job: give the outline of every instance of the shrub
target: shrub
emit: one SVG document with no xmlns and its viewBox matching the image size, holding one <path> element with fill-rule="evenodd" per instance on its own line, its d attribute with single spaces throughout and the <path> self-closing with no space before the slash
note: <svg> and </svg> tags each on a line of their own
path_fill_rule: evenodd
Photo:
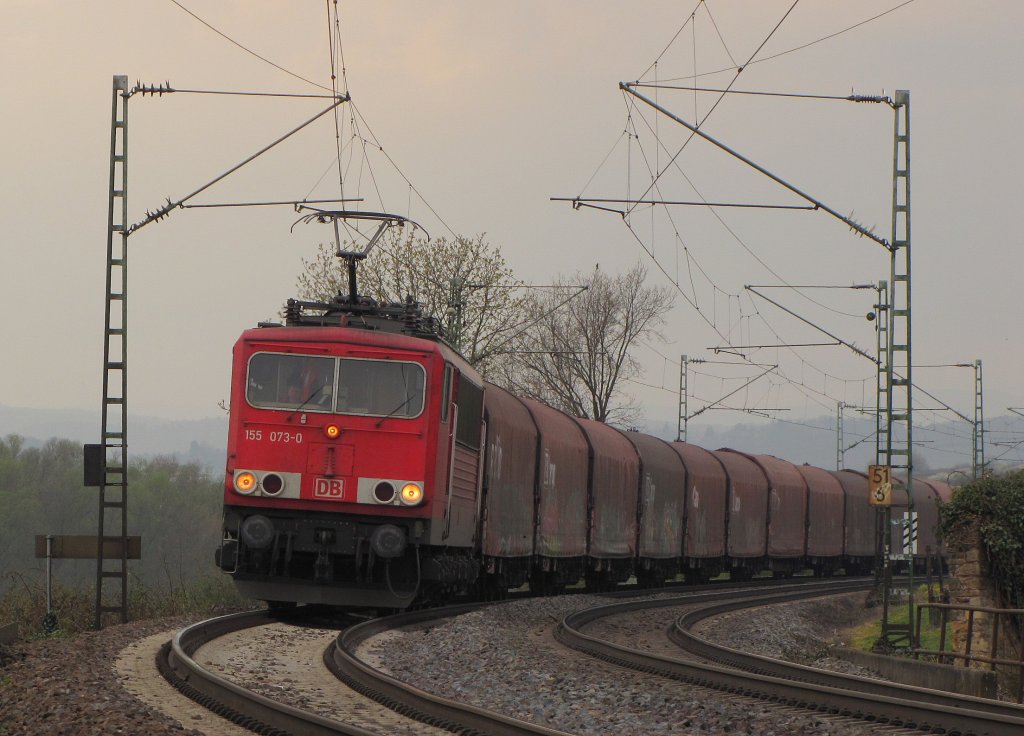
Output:
<svg viewBox="0 0 1024 736">
<path fill-rule="evenodd" d="M 965 537 L 975 529 L 980 535 L 995 582 L 1009 607 L 1024 607 L 1024 470 L 1008 474 L 979 479 L 956 490 L 951 502 L 940 507 L 941 525 L 944 537 L 950 542 Z"/>
</svg>

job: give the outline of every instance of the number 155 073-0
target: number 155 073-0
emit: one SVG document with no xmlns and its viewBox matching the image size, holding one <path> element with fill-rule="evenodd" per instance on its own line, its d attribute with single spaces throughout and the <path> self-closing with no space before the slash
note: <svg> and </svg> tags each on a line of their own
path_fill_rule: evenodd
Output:
<svg viewBox="0 0 1024 736">
<path fill-rule="evenodd" d="M 273 443 L 294 444 L 301 444 L 303 441 L 303 435 L 299 432 L 293 432 L 273 430 L 267 431 L 256 429 L 247 429 L 243 431 L 246 440 L 259 442 L 266 441 Z"/>
</svg>

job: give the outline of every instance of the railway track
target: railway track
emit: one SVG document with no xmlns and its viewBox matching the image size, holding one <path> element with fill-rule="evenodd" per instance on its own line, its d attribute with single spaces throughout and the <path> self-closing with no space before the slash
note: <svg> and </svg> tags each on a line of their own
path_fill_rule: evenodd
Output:
<svg viewBox="0 0 1024 736">
<path fill-rule="evenodd" d="M 280 702 L 280 698 L 262 695 L 244 686 L 209 663 L 201 664 L 195 655 L 206 645 L 255 628 L 282 625 L 282 620 L 264 611 L 240 613 L 203 621 L 182 630 L 174 639 L 163 646 L 157 658 L 157 667 L 167 681 L 195 702 L 232 722 L 259 733 L 325 733 L 338 734 L 394 733 L 399 726 L 407 733 L 446 733 L 452 730 L 464 733 L 554 734 L 559 732 L 500 717 L 493 717 L 480 708 L 462 708 L 458 703 L 424 693 L 378 673 L 359 661 L 355 651 L 360 643 L 384 631 L 438 620 L 482 607 L 475 604 L 410 613 L 378 620 L 348 632 L 324 652 L 323 664 L 354 691 L 343 699 L 356 701 L 348 708 L 359 712 L 354 724 L 337 718 L 326 718 Z M 283 620 L 293 625 L 309 625 L 321 619 L 298 611 Z M 342 622 L 335 620 L 325 623 L 330 628 L 355 627 L 365 619 L 355 618 Z M 443 724 L 445 728 L 432 728 L 429 724 Z M 616 595 L 636 595 L 627 591 Z"/>
<path fill-rule="evenodd" d="M 216 640 L 255 628 L 280 624 L 279 620 L 263 611 L 234 614 L 204 621 L 184 629 L 162 648 L 157 660 L 158 669 L 175 688 L 212 712 L 256 733 L 279 735 L 290 734 L 370 736 L 399 733 L 438 734 L 453 732 L 463 734 L 494 734 L 498 736 L 568 736 L 563 732 L 538 726 L 424 692 L 375 670 L 359 660 L 354 651 L 363 641 L 389 629 L 405 627 L 454 615 L 481 607 L 475 604 L 398 615 L 349 625 L 323 653 L 324 663 L 352 692 L 331 703 L 331 710 L 342 712 L 340 717 L 328 717 L 259 693 L 201 664 L 196 656 L 202 647 Z M 291 625 L 310 625 L 310 620 L 299 614 L 291 618 Z M 345 712 L 354 713 L 358 718 L 346 719 Z"/>
<path fill-rule="evenodd" d="M 575 657 L 597 657 L 609 663 L 655 676 L 694 684 L 783 706 L 785 711 L 830 714 L 845 720 L 854 718 L 891 730 L 918 729 L 937 733 L 1002 735 L 1024 733 L 1024 711 L 1021 707 L 827 672 L 745 653 L 707 642 L 690 631 L 698 621 L 742 608 L 865 589 L 865 581 L 807 582 L 782 586 L 762 583 L 759 589 L 686 590 L 685 594 L 646 600 L 604 604 L 566 615 L 551 638 L 577 651 Z M 259 733 L 360 734 L 378 733 L 561 734 L 575 730 L 563 723 L 564 731 L 531 724 L 481 707 L 423 690 L 385 673 L 366 655 L 367 643 L 398 628 L 410 633 L 435 627 L 442 619 L 485 608 L 475 604 L 414 612 L 362 622 L 346 621 L 340 633 L 320 632 L 319 647 L 324 663 L 347 687 L 363 720 L 309 713 L 305 703 L 298 707 L 252 692 L 199 665 L 194 655 L 204 643 L 253 627 L 287 626 L 262 612 L 213 619 L 183 630 L 165 648 L 163 666 L 184 692 L 212 710 Z M 597 622 L 647 609 L 685 606 L 683 614 L 670 613 L 672 624 L 659 653 L 641 651 L 586 632 Z M 367 714 L 370 707 L 379 709 L 377 716 Z M 297 618 L 288 627 L 305 623 Z"/>
<path fill-rule="evenodd" d="M 357 653 L 360 645 L 372 638 L 393 629 L 410 627 L 480 609 L 480 603 L 410 612 L 362 623 L 346 630 L 339 635 L 335 644 L 324 656 L 329 668 L 341 679 L 355 689 L 378 701 L 416 718 L 458 733 L 475 734 L 489 734 L 495 736 L 568 736 L 566 732 L 535 725 L 466 703 L 427 692 L 396 679 L 367 664 Z"/>
<path fill-rule="evenodd" d="M 859 720 L 934 733 L 1004 736 L 1024 734 L 1024 710 L 1021 706 L 817 669 L 719 646 L 692 633 L 692 627 L 703 619 L 748 607 L 787 602 L 828 594 L 867 589 L 863 583 L 830 583 L 787 590 L 769 589 L 755 593 L 736 591 L 715 596 L 715 600 L 698 605 L 692 595 L 654 600 L 625 602 L 589 609 L 564 617 L 555 636 L 567 646 L 616 665 L 722 691 L 829 714 L 852 717 Z M 599 619 L 653 608 L 688 605 L 688 611 L 677 618 L 667 635 L 692 658 L 662 655 L 625 646 L 584 633 L 583 628 Z"/>
<path fill-rule="evenodd" d="M 174 639 L 163 646 L 157 657 L 157 667 L 168 682 L 188 697 L 216 714 L 257 733 L 272 734 L 304 733 L 317 734 L 347 734 L 351 736 L 371 736 L 372 732 L 350 724 L 338 723 L 261 695 L 199 664 L 195 657 L 200 648 L 218 639 L 243 631 L 270 624 L 275 620 L 265 610 L 223 616 L 198 623 L 181 630 Z"/>
</svg>

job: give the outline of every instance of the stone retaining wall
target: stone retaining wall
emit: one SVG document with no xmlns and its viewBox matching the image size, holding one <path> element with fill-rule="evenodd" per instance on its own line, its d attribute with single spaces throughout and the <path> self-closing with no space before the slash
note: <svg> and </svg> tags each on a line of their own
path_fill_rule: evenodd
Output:
<svg viewBox="0 0 1024 736">
<path fill-rule="evenodd" d="M 947 554 L 950 570 L 949 590 L 952 604 L 976 607 L 999 608 L 1005 606 L 993 581 L 980 535 L 976 529 L 968 533 L 948 541 Z M 1021 643 L 1016 631 L 1011 631 L 1007 621 L 1000 622 L 998 652 L 993 653 L 993 614 L 979 611 L 974 613 L 971 649 L 972 656 L 1019 659 Z M 951 617 L 952 651 L 965 654 L 968 638 L 968 612 L 953 612 Z M 1001 667 L 997 669 L 1000 687 L 1013 694 L 1017 693 L 1020 671 L 1015 668 Z M 992 669 L 990 664 L 973 660 L 966 665 L 975 669 Z"/>
</svg>

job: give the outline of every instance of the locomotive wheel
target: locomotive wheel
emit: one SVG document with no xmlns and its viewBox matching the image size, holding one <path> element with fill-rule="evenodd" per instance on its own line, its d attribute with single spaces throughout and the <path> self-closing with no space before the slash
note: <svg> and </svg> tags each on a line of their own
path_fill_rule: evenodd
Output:
<svg viewBox="0 0 1024 736">
<path fill-rule="evenodd" d="M 693 585 L 702 585 L 706 584 L 710 581 L 711 577 L 710 573 L 705 568 L 692 568 L 686 570 L 684 577 L 686 584 Z"/>
<path fill-rule="evenodd" d="M 660 588 L 666 586 L 665 576 L 656 570 L 643 570 L 637 572 L 636 577 L 638 586 L 642 588 Z"/>
<path fill-rule="evenodd" d="M 553 596 L 562 593 L 562 585 L 558 582 L 555 573 L 537 572 L 531 576 L 529 583 L 530 585 L 530 590 L 541 596 Z"/>
<path fill-rule="evenodd" d="M 505 600 L 508 596 L 508 585 L 504 575 L 497 575 L 488 579 L 488 586 L 490 595 L 492 600 Z"/>
<path fill-rule="evenodd" d="M 500 574 L 489 574 L 479 579 L 476 585 L 477 593 L 478 598 L 485 601 L 497 601 L 506 599 L 508 595 L 508 589 L 506 580 L 504 575 Z"/>
</svg>

